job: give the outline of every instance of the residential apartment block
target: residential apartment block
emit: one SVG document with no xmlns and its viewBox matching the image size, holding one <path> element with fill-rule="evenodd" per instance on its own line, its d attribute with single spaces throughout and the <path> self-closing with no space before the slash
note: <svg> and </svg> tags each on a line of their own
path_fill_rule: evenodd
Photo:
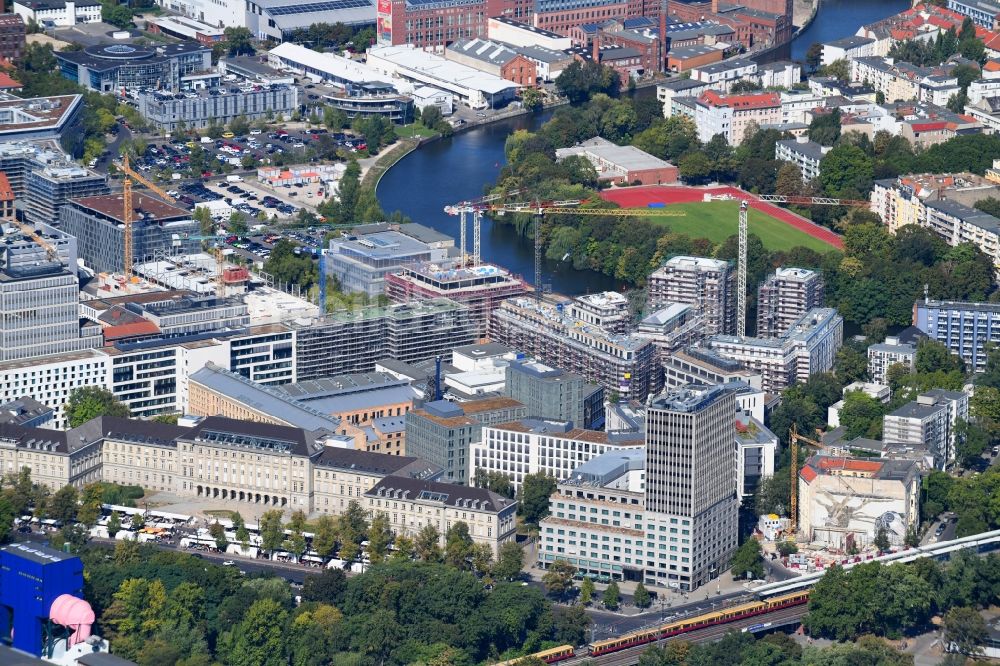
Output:
<svg viewBox="0 0 1000 666">
<path fill-rule="evenodd" d="M 596 326 L 586 325 L 567 314 L 565 308 L 527 298 L 516 298 L 504 301 L 494 313 L 491 325 L 491 336 L 496 342 L 521 351 L 548 365 L 553 365 L 583 376 L 586 380 L 603 386 L 606 391 L 614 391 L 627 398 L 642 399 L 660 389 L 662 377 L 656 362 L 656 347 L 649 341 L 634 335 L 614 335 Z"/>
<path fill-rule="evenodd" d="M 926 205 L 926 221 L 924 225 L 944 240 L 949 245 L 953 247 L 963 243 L 969 243 L 981 250 L 992 262 L 995 275 L 1000 278 L 1000 219 L 974 208 L 950 200 L 930 201 Z"/>
<path fill-rule="evenodd" d="M 968 420 L 968 395 L 961 392 L 935 390 L 926 392 L 913 401 L 884 416 L 883 423 L 883 442 L 905 444 L 925 449 L 933 456 L 935 467 L 943 470 L 955 460 L 955 425 L 959 419 Z"/>
<path fill-rule="evenodd" d="M 902 343 L 895 337 L 890 336 L 886 338 L 884 342 L 871 345 L 867 349 L 868 361 L 868 370 L 871 381 L 878 384 L 888 384 L 888 370 L 891 366 L 899 364 L 910 371 L 915 369 L 916 346 L 912 344 Z"/>
<path fill-rule="evenodd" d="M 561 481 L 567 479 L 582 464 L 608 451 L 643 445 L 643 433 L 610 434 L 602 431 L 586 430 L 574 426 L 571 422 L 546 419 L 523 419 L 519 421 L 483 427 L 481 441 L 473 444 L 468 478 L 473 479 L 478 470 L 500 473 L 508 477 L 515 489 L 519 489 L 525 475 L 543 473 Z"/>
<path fill-rule="evenodd" d="M 893 234 L 908 224 L 929 227 L 927 204 L 949 202 L 970 207 L 980 200 L 990 197 L 1000 197 L 1000 189 L 995 182 L 975 174 L 963 172 L 951 174 L 913 174 L 891 179 L 876 180 L 870 198 L 873 212 L 877 213 Z"/>
<path fill-rule="evenodd" d="M 690 346 L 662 357 L 662 362 L 664 369 L 664 380 L 666 388 L 671 389 L 677 388 L 690 384 L 705 384 L 710 385 L 742 382 L 759 389 L 762 385 L 762 376 L 760 371 L 746 368 L 739 362 L 721 355 L 707 347 Z"/>
<path fill-rule="evenodd" d="M 709 90 L 698 96 L 695 108 L 695 122 L 697 127 L 699 140 L 706 143 L 717 135 L 722 135 L 730 145 L 736 146 L 741 144 L 749 127 L 776 124 L 782 122 L 781 96 L 777 93 L 769 92 L 725 95 Z"/>
<path fill-rule="evenodd" d="M 843 319 L 833 308 L 813 308 L 781 336 L 777 338 L 741 338 L 734 336 L 713 336 L 707 341 L 716 354 L 738 362 L 748 369 L 759 372 L 762 376 L 761 388 L 770 393 L 776 393 L 793 384 L 807 381 L 811 374 L 832 370 L 837 352 L 843 343 Z"/>
<path fill-rule="evenodd" d="M 820 174 L 820 165 L 823 158 L 832 147 L 824 146 L 809 140 L 807 136 L 801 136 L 795 139 L 781 140 L 775 143 L 775 160 L 786 161 L 796 165 L 800 171 L 803 181 L 807 183 L 818 178 Z"/>
<path fill-rule="evenodd" d="M 821 274 L 810 269 L 794 268 L 779 268 L 763 282 L 758 289 L 757 318 L 757 336 L 764 338 L 781 336 L 809 311 L 823 305 L 824 285 Z"/>
<path fill-rule="evenodd" d="M 424 360 L 449 353 L 455 347 L 473 343 L 476 338 L 475 326 L 468 309 L 447 299 L 430 299 L 417 302 L 334 312 L 315 321 L 291 322 L 296 335 L 296 381 L 374 370 L 376 361 L 387 358 L 408 362 Z"/>
<path fill-rule="evenodd" d="M 740 498 L 752 497 L 762 481 L 774 475 L 776 454 L 778 446 L 778 437 L 760 421 L 752 416 L 741 415 L 736 417 L 735 423 L 737 454 L 737 493 Z"/>
<path fill-rule="evenodd" d="M 690 304 L 696 308 L 696 313 L 704 319 L 704 335 L 735 333 L 736 323 L 736 292 L 735 285 L 736 271 L 728 262 L 704 257 L 676 256 L 667 261 L 650 275 L 647 284 L 648 306 L 653 312 L 674 304 Z"/>
<path fill-rule="evenodd" d="M 970 370 L 978 372 L 985 368 L 987 356 L 986 344 L 1000 344 L 1000 304 L 947 301 L 939 301 L 924 299 L 916 302 L 914 310 L 914 325 L 933 339 L 944 344 L 951 352 L 964 360 Z"/>
</svg>

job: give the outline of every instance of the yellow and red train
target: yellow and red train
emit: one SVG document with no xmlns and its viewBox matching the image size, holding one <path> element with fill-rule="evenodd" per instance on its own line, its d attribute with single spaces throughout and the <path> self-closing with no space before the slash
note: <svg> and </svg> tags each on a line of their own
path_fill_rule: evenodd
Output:
<svg viewBox="0 0 1000 666">
<path fill-rule="evenodd" d="M 654 628 L 592 643 L 588 647 L 588 655 L 595 656 L 607 654 L 646 644 L 655 642 L 681 634 L 717 625 L 733 622 L 808 602 L 809 590 L 804 590 L 774 597 L 740 604 L 709 613 L 683 619 Z M 550 664 L 576 657 L 575 649 L 568 644 L 529 655 Z M 520 657 L 515 659 L 502 662 L 495 666 L 514 666 L 528 657 Z"/>
</svg>

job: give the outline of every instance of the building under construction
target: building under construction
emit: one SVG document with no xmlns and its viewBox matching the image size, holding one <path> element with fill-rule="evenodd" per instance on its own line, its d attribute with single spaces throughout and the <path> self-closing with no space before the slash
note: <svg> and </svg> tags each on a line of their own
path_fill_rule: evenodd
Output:
<svg viewBox="0 0 1000 666">
<path fill-rule="evenodd" d="M 403 268 L 400 272 L 387 275 L 385 279 L 386 293 L 393 302 L 399 303 L 444 297 L 466 306 L 480 339 L 487 335 L 491 313 L 505 300 L 528 293 L 530 288 L 523 279 L 495 265 L 485 264 L 474 267 L 449 266 L 432 263 L 423 263 Z"/>
<path fill-rule="evenodd" d="M 60 211 L 59 229 L 77 238 L 79 255 L 89 267 L 98 272 L 120 273 L 125 271 L 125 207 L 123 194 L 119 193 L 71 199 Z M 187 211 L 145 194 L 136 193 L 132 197 L 133 204 L 132 227 L 133 257 L 138 263 L 151 261 L 164 254 L 192 254 L 200 251 L 200 241 L 196 238 L 200 232 L 200 225 Z"/>
<path fill-rule="evenodd" d="M 552 304 L 522 297 L 505 300 L 494 312 L 491 321 L 490 334 L 493 341 L 519 350 L 547 364 L 581 375 L 586 379 L 629 399 L 645 400 L 648 395 L 659 392 L 662 387 L 662 370 L 657 361 L 657 350 L 652 341 L 633 335 L 616 335 L 571 317 L 564 303 Z"/>
<path fill-rule="evenodd" d="M 296 320 L 292 327 L 296 329 L 297 365 L 296 381 L 300 381 L 355 372 L 369 372 L 374 370 L 376 361 L 387 358 L 410 362 L 431 359 L 439 355 L 450 355 L 452 348 L 473 343 L 475 339 L 475 327 L 467 307 L 446 299 L 434 299 L 405 304 L 393 304 L 387 307 L 372 307 L 335 312 L 317 320 Z"/>
<path fill-rule="evenodd" d="M 647 286 L 649 312 L 656 311 L 676 303 L 694 305 L 697 314 L 704 319 L 704 335 L 729 334 L 736 331 L 737 304 L 736 268 L 725 261 L 704 257 L 674 256 L 650 275 Z"/>
</svg>

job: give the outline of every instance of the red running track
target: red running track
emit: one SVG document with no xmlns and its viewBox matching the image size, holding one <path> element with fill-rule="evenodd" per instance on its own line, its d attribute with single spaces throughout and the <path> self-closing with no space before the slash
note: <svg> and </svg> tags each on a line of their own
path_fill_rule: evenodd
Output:
<svg viewBox="0 0 1000 666">
<path fill-rule="evenodd" d="M 601 198 L 627 208 L 646 207 L 652 203 L 672 204 L 702 202 L 705 194 L 720 195 L 729 195 L 737 199 L 750 201 L 751 207 L 806 233 L 813 237 L 839 249 L 843 249 L 843 239 L 832 231 L 778 206 L 757 200 L 754 195 L 734 187 L 719 187 L 701 188 L 681 186 L 640 186 L 628 188 L 617 188 L 601 192 Z"/>
</svg>

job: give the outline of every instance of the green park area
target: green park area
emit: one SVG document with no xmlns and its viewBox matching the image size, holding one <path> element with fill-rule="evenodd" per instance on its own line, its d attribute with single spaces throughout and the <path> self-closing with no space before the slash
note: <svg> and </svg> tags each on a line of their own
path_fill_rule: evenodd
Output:
<svg viewBox="0 0 1000 666">
<path fill-rule="evenodd" d="M 696 238 L 706 238 L 717 244 L 724 242 L 727 238 L 738 233 L 738 203 L 734 201 L 703 202 L 672 204 L 667 209 L 673 211 L 683 211 L 688 214 L 683 217 L 666 216 L 647 218 L 655 223 L 669 228 L 673 232 Z M 759 237 L 769 251 L 786 251 L 797 246 L 807 247 L 821 253 L 825 253 L 835 249 L 831 245 L 751 207 L 748 217 L 749 232 Z"/>
</svg>

